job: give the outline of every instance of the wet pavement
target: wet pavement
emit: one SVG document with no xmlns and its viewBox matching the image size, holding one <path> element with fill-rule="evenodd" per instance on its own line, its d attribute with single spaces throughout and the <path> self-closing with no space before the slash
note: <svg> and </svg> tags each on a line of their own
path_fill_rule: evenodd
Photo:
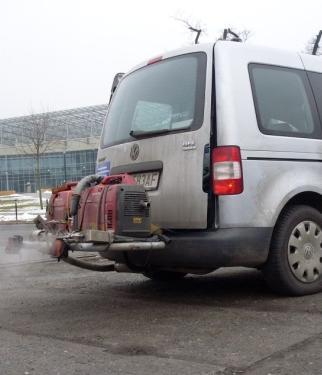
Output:
<svg viewBox="0 0 322 375">
<path fill-rule="evenodd" d="M 322 294 L 295 298 L 283 298 L 275 295 L 268 290 L 259 272 L 255 270 L 239 269 L 220 270 L 206 276 L 192 276 L 173 284 L 157 284 L 137 274 L 96 273 L 75 268 L 69 265 L 52 260 L 34 250 L 30 255 L 2 257 L 0 264 L 0 374 L 153 374 L 322 374 Z M 15 230 L 11 227 L 1 225 L 0 230 L 1 244 Z M 28 232 L 28 227 L 21 226 L 18 233 Z"/>
</svg>

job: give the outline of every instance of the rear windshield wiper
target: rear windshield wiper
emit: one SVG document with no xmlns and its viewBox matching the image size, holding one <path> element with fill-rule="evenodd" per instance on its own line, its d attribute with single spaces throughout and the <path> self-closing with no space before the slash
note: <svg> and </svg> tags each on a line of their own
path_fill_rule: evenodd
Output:
<svg viewBox="0 0 322 375">
<path fill-rule="evenodd" d="M 167 128 L 162 128 L 164 129 L 160 129 L 148 131 L 137 131 L 131 130 L 129 134 L 130 134 L 130 136 L 134 138 L 138 138 L 150 135 L 155 135 L 160 134 L 167 133 L 171 131 L 171 129 Z"/>
</svg>

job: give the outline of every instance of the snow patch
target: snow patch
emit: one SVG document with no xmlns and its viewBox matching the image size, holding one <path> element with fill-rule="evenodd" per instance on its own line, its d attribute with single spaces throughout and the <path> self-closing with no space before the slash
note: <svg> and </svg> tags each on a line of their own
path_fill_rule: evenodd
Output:
<svg viewBox="0 0 322 375">
<path fill-rule="evenodd" d="M 39 215 L 45 218 L 46 208 L 46 201 L 50 199 L 51 192 L 46 190 L 43 194 L 43 200 L 42 198 L 44 208 L 45 209 L 41 210 L 39 202 L 39 198 L 38 193 L 18 194 L 13 194 L 5 196 L 0 196 L 0 221 L 16 221 L 15 208 L 15 202 L 17 202 L 18 220 L 25 221 L 33 221 L 34 218 Z"/>
</svg>

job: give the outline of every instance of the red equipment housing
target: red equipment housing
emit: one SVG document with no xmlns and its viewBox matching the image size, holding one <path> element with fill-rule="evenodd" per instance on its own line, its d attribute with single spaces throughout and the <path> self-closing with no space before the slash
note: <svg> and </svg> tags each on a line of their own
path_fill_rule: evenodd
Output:
<svg viewBox="0 0 322 375">
<path fill-rule="evenodd" d="M 75 230 L 82 231 L 88 229 L 105 231 L 110 230 L 117 234 L 128 236 L 145 237 L 150 235 L 150 206 L 147 195 L 143 186 L 137 185 L 135 180 L 131 175 L 125 174 L 107 176 L 99 183 L 86 188 L 80 193 L 77 215 L 75 222 L 77 227 L 71 227 L 72 221 L 70 216 L 72 196 L 75 195 L 76 182 L 66 184 L 54 190 L 49 202 L 47 216 L 48 221 L 56 222 L 55 227 L 58 232 Z"/>
<path fill-rule="evenodd" d="M 72 195 L 73 191 L 77 184 L 77 182 L 69 182 L 52 190 L 52 194 L 48 203 L 47 212 L 46 216 L 48 221 L 54 221 L 59 222 L 55 226 L 56 231 L 68 231 L 69 229 L 70 208 Z"/>
</svg>

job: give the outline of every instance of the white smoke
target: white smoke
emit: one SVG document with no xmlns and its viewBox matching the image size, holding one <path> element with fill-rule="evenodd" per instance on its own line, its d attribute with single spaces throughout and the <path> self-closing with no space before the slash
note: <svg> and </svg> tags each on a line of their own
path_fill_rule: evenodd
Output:
<svg viewBox="0 0 322 375">
<path fill-rule="evenodd" d="M 22 231 L 22 225 L 10 224 L 12 225 L 0 225 L 0 267 L 3 268 L 10 265 L 30 263 L 49 260 L 52 259 L 48 253 L 48 246 L 46 242 L 35 241 L 31 241 L 29 238 L 31 233 L 34 228 L 33 225 L 25 225 Z M 22 236 L 23 240 L 21 246 L 17 245 L 9 246 L 9 249 L 7 249 L 9 238 L 15 235 Z M 15 233 L 15 227 L 17 231 Z"/>
</svg>

